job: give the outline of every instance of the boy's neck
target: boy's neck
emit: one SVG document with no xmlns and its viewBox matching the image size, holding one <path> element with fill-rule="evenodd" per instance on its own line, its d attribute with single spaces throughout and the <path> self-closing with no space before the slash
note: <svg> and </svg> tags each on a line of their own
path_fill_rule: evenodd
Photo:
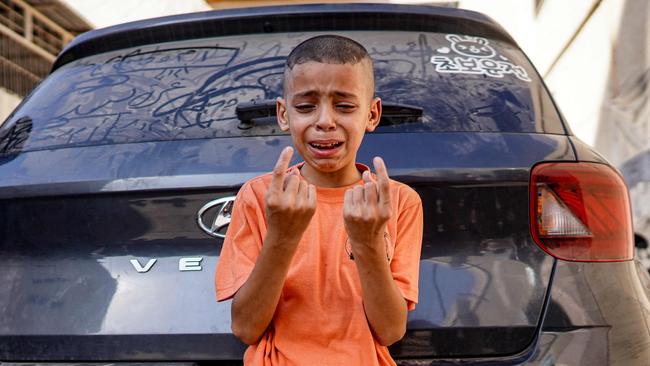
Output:
<svg viewBox="0 0 650 366">
<path fill-rule="evenodd" d="M 357 169 L 356 164 L 351 164 L 340 170 L 335 172 L 324 172 L 316 169 L 306 163 L 300 167 L 300 175 L 310 183 L 316 186 L 326 188 L 333 188 L 351 185 L 359 181 L 362 177 L 361 172 Z"/>
</svg>

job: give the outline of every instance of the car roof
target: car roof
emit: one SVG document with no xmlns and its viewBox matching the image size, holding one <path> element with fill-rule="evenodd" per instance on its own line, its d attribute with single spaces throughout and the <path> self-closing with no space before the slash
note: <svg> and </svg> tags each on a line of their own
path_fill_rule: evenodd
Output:
<svg viewBox="0 0 650 366">
<path fill-rule="evenodd" d="M 483 36 L 507 42 L 516 45 L 515 41 L 492 19 L 480 13 L 460 9 L 425 5 L 375 4 L 361 3 L 363 4 L 312 4 L 243 8 L 183 14 L 149 19 L 121 24 L 87 32 L 78 36 L 64 48 L 53 63 L 52 72 L 68 62 L 92 55 L 116 50 L 150 44 L 199 38 L 244 34 L 287 32 L 373 30 L 384 30 L 459 33 Z"/>
</svg>

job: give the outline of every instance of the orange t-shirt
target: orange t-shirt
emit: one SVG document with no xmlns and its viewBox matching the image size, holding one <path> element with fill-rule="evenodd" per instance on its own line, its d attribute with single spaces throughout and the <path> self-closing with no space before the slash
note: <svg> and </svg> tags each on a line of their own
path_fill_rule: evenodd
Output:
<svg viewBox="0 0 650 366">
<path fill-rule="evenodd" d="M 379 344 L 374 338 L 364 312 L 361 286 L 355 263 L 349 256 L 350 250 L 344 225 L 342 210 L 345 191 L 355 185 L 364 183 L 361 179 L 353 185 L 334 188 L 317 187 L 317 208 L 299 244 L 289 269 L 278 305 L 270 326 L 257 344 L 249 346 L 244 355 L 244 365 L 395 365 L 386 347 Z M 250 180 L 242 186 L 235 202 L 230 223 L 217 266 L 215 281 L 218 302 L 231 298 L 245 282 L 252 271 L 262 246 L 267 229 L 265 214 L 265 195 L 271 181 L 271 173 Z M 387 224 L 387 253 L 393 278 L 411 310 L 416 306 L 418 293 L 418 276 L 423 224 L 422 205 L 418 194 L 407 185 L 391 180 L 390 187 L 393 213 Z M 369 169 L 358 163 L 359 169 Z"/>
</svg>

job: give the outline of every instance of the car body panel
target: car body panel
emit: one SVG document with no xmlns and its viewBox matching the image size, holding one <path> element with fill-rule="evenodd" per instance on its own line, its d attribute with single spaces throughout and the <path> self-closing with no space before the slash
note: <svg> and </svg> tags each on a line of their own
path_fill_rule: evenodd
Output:
<svg viewBox="0 0 650 366">
<path fill-rule="evenodd" d="M 191 347 L 176 357 L 217 358 L 240 353 L 242 347 L 229 348 L 238 342 L 230 333 L 229 303 L 216 303 L 212 281 L 221 243 L 197 229 L 195 214 L 210 199 L 235 195 L 238 186 L 274 161 L 289 137 L 285 136 L 217 140 L 191 140 L 92 147 L 26 152 L 0 165 L 0 173 L 14 171 L 24 172 L 4 180 L 0 191 L 2 211 L 6 216 L 1 225 L 0 277 L 7 286 L 0 302 L 0 359 L 38 359 L 27 345 L 45 347 L 50 341 L 61 357 L 101 360 L 105 354 L 98 352 L 92 356 L 86 348 L 54 335 L 73 337 L 83 344 L 119 344 L 120 354 L 140 360 L 159 360 L 168 358 L 165 338 L 183 343 L 187 334 L 217 346 L 207 353 Z M 369 134 L 359 154 L 359 161 L 366 162 L 379 153 L 386 159 L 392 177 L 412 185 L 425 201 L 425 217 L 437 223 L 426 224 L 420 271 L 420 305 L 410 313 L 408 327 L 412 330 L 401 349 L 393 348 L 396 355 L 442 356 L 463 351 L 454 343 L 439 347 L 412 347 L 434 337 L 463 335 L 471 339 L 477 353 L 504 353 L 521 350 L 536 333 L 554 260 L 537 247 L 528 234 L 528 167 L 540 160 L 574 160 L 571 149 L 565 136 L 536 134 L 454 133 Z M 201 271 L 179 271 L 180 258 L 201 258 Z M 143 267 L 150 259 L 157 259 L 149 271 L 140 274 L 130 261 L 135 259 Z M 160 335 L 161 342 L 128 341 L 137 335 Z M 56 181 L 47 171 L 55 164 L 64 180 Z M 505 341 L 485 343 L 487 334 Z M 144 156 L 152 156 L 165 164 L 155 164 Z M 182 175 L 176 167 L 183 165 L 188 171 Z M 25 349 L 11 346 L 23 341 Z M 150 179 L 176 175 L 175 179 Z M 486 211 L 486 207 L 499 207 L 498 211 Z M 261 157 L 249 161 L 246 156 Z"/>
</svg>

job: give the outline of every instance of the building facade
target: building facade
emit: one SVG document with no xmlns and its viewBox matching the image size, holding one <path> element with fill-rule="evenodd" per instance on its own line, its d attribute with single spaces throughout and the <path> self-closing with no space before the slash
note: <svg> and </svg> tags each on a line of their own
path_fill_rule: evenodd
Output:
<svg viewBox="0 0 650 366">
<path fill-rule="evenodd" d="M 0 0 L 0 125 L 26 94 L 30 92 L 47 74 L 55 57 L 62 48 L 78 34 L 91 29 L 90 25 L 80 16 L 59 1 L 45 0 Z"/>
</svg>

